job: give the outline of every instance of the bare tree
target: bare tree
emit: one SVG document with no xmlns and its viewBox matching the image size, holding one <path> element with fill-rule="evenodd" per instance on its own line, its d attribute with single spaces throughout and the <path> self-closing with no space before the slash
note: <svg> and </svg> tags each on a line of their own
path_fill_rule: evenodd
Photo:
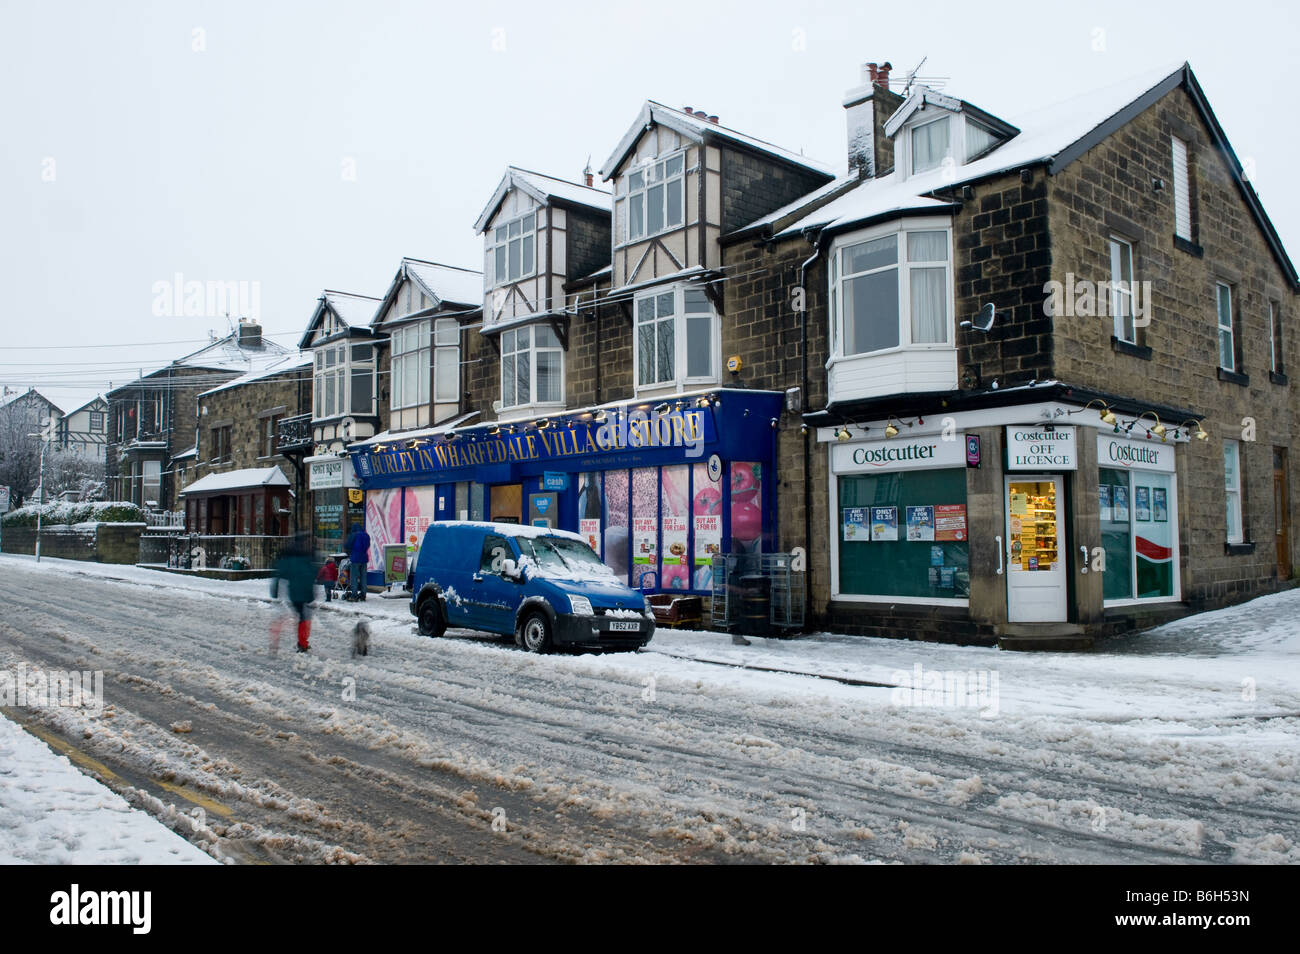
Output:
<svg viewBox="0 0 1300 954">
<path fill-rule="evenodd" d="M 39 432 L 42 423 L 40 406 L 20 398 L 0 407 L 0 485 L 10 486 L 11 499 L 24 500 L 34 492 L 39 478 L 40 452 L 40 441 L 27 435 Z"/>
</svg>

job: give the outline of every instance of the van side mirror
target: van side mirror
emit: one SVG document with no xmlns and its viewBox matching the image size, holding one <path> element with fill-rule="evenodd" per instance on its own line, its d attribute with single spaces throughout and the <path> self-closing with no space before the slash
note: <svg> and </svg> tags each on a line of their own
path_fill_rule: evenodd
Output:
<svg viewBox="0 0 1300 954">
<path fill-rule="evenodd" d="M 501 561 L 501 572 L 503 576 L 513 580 L 517 580 L 521 578 L 521 574 L 516 562 L 512 559 L 506 558 Z"/>
</svg>

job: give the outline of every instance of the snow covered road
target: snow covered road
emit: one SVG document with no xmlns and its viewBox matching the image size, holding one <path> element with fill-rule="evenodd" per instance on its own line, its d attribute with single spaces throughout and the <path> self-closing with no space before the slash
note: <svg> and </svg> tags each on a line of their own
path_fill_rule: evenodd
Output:
<svg viewBox="0 0 1300 954">
<path fill-rule="evenodd" d="M 0 556 L 0 668 L 103 669 L 105 711 L 25 708 L 17 717 L 56 732 L 113 770 L 128 801 L 160 815 L 215 856 L 244 861 L 559 861 L 1290 862 L 1300 861 L 1300 593 L 1287 593 L 1165 628 L 1088 655 L 1002 653 L 989 649 L 835 637 L 766 641 L 738 650 L 717 634 L 661 633 L 638 655 L 537 657 L 496 639 L 419 637 L 401 600 L 322 607 L 307 657 L 269 652 L 268 627 L 277 609 L 263 598 L 265 584 L 198 581 L 145 570 Z M 920 665 L 925 671 L 980 672 L 996 678 L 994 706 L 899 705 L 894 685 Z M 348 631 L 360 612 L 372 619 L 374 653 L 351 660 Z"/>
</svg>

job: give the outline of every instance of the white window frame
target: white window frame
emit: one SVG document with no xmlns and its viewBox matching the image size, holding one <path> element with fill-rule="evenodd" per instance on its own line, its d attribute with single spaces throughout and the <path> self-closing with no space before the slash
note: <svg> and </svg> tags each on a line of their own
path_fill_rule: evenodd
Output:
<svg viewBox="0 0 1300 954">
<path fill-rule="evenodd" d="M 860 359 L 910 350 L 955 350 L 955 297 L 953 263 L 953 238 L 951 221 L 947 219 L 905 219 L 838 237 L 833 244 L 830 253 L 829 281 L 830 321 L 832 342 L 831 355 L 827 362 L 828 368 L 839 361 Z M 845 354 L 843 328 L 843 285 L 846 279 L 842 267 L 842 253 L 847 248 L 886 237 L 891 234 L 897 234 L 898 259 L 893 268 L 897 269 L 899 286 L 899 344 L 874 351 Z M 947 234 L 947 302 L 946 340 L 942 342 L 912 342 L 911 285 L 910 273 L 913 268 L 936 268 L 939 263 L 907 261 L 907 233 L 912 232 L 940 232 Z M 873 272 L 856 272 L 846 278 L 857 278 Z M 884 266 L 878 271 L 886 271 L 890 266 Z"/>
<path fill-rule="evenodd" d="M 1232 286 L 1229 282 L 1217 281 L 1215 285 L 1216 344 L 1220 367 L 1228 371 L 1236 372 L 1235 333 L 1233 319 Z M 1223 292 L 1227 292 L 1227 325 L 1224 324 Z M 1230 364 L 1223 364 L 1225 337 L 1226 335 L 1227 352 Z"/>
<path fill-rule="evenodd" d="M 720 376 L 720 355 L 721 347 L 720 324 L 715 306 L 708 298 L 703 288 L 697 285 L 681 284 L 670 286 L 660 286 L 635 295 L 633 303 L 633 374 L 636 393 L 665 391 L 718 383 Z M 671 294 L 673 310 L 670 317 L 655 316 L 652 320 L 655 324 L 671 324 L 673 331 L 673 368 L 670 376 L 645 383 L 641 381 L 641 348 L 642 302 Z M 704 375 L 688 375 L 689 347 L 688 326 L 690 322 L 703 320 L 705 315 L 710 324 L 710 368 Z M 707 310 L 686 312 L 687 293 L 697 302 L 702 301 Z"/>
<path fill-rule="evenodd" d="M 331 420 L 352 415 L 375 417 L 377 407 L 376 366 L 375 343 L 368 339 L 345 339 L 316 347 L 313 372 L 313 421 Z M 369 410 L 352 409 L 352 374 L 359 371 L 368 371 L 371 379 L 371 397 Z M 370 357 L 367 361 L 353 360 L 353 349 L 360 346 L 370 347 Z"/>
<path fill-rule="evenodd" d="M 429 379 L 431 372 L 431 322 L 426 319 L 395 328 L 390 335 L 392 343 L 391 363 L 390 410 L 395 411 L 416 408 L 429 402 Z M 416 383 L 413 395 L 409 401 L 405 396 L 408 378 L 411 374 L 415 376 Z"/>
<path fill-rule="evenodd" d="M 434 404 L 459 404 L 460 396 L 460 325 L 456 318 L 439 318 L 434 321 L 433 332 L 434 387 L 433 400 Z M 444 361 L 452 370 L 450 374 L 442 374 Z"/>
<path fill-rule="evenodd" d="M 487 261 L 490 265 L 491 284 L 493 288 L 517 282 L 535 276 L 537 271 L 537 241 L 539 209 L 535 208 L 493 226 L 488 233 Z M 518 273 L 511 272 L 510 249 L 516 242 L 520 248 L 520 264 Z M 516 226 L 520 229 L 517 235 L 510 235 L 511 228 Z M 526 229 L 524 222 L 529 219 L 533 221 Z"/>
<path fill-rule="evenodd" d="M 1224 439 L 1225 493 L 1226 506 L 1225 515 L 1225 535 L 1227 544 L 1239 544 L 1244 542 L 1244 531 L 1242 507 L 1242 483 L 1243 469 L 1240 442 L 1232 439 Z M 1231 478 L 1227 463 L 1230 449 L 1235 462 L 1235 483 Z"/>
<path fill-rule="evenodd" d="M 1108 249 L 1111 269 L 1110 306 L 1114 324 L 1114 336 L 1121 341 L 1136 344 L 1136 330 L 1133 306 L 1133 243 L 1116 236 L 1110 236 L 1108 240 Z M 1123 274 L 1123 257 L 1127 255 L 1128 277 Z M 1117 271 L 1116 252 L 1120 252 L 1119 270 Z"/>
<path fill-rule="evenodd" d="M 944 115 L 913 124 L 908 127 L 906 139 L 908 152 L 907 167 L 910 175 L 920 175 L 941 167 L 945 158 L 950 158 L 955 155 L 954 146 L 956 145 L 953 127 L 949 121 L 955 114 L 949 114 L 945 111 Z M 941 123 L 949 123 L 947 130 L 948 139 L 946 152 L 934 164 L 922 169 L 916 169 L 915 136 L 921 130 Z M 964 135 L 962 135 L 962 151 L 964 155 Z"/>
<path fill-rule="evenodd" d="M 1189 242 L 1193 240 L 1192 227 L 1189 167 L 1189 149 L 1186 141 L 1174 136 L 1171 140 L 1171 154 L 1175 223 L 1175 236 Z"/>
<path fill-rule="evenodd" d="M 624 194 L 621 200 L 624 206 L 623 225 L 626 244 L 638 242 L 685 227 L 686 221 L 686 197 L 687 151 L 684 147 L 628 170 L 625 178 Z M 650 230 L 649 198 L 651 191 L 661 187 L 663 222 L 662 227 L 656 230 Z M 638 233 L 633 233 L 632 208 L 638 202 L 642 208 L 642 230 Z M 680 182 L 680 201 L 678 209 L 671 208 L 669 200 L 670 185 L 675 182 Z M 679 159 L 681 170 L 668 175 L 667 166 Z M 638 188 L 632 185 L 634 176 L 641 176 L 641 184 Z M 674 224 L 670 219 L 670 212 L 677 212 L 677 220 Z"/>
<path fill-rule="evenodd" d="M 1282 327 L 1279 314 L 1279 304 L 1273 300 L 1269 300 L 1270 360 L 1270 370 L 1275 374 L 1280 375 L 1285 373 L 1285 364 L 1281 352 L 1284 347 L 1282 339 Z"/>
<path fill-rule="evenodd" d="M 516 410 L 522 408 L 563 407 L 565 390 L 565 370 L 564 351 L 556 333 L 547 325 L 540 325 L 557 338 L 554 345 L 537 345 L 535 332 L 539 324 L 529 324 L 503 332 L 501 338 L 501 400 L 503 410 Z M 542 401 L 537 398 L 538 373 L 537 357 L 540 352 L 555 353 L 559 356 L 559 396 L 557 400 Z M 507 358 L 513 358 L 516 363 L 525 356 L 528 362 L 529 376 L 529 393 L 526 400 L 521 400 L 517 393 L 513 402 L 507 400 L 506 385 Z M 522 346 L 519 342 L 521 335 L 527 335 L 527 344 Z M 507 350 L 507 341 L 512 341 L 515 345 L 512 350 Z"/>
</svg>

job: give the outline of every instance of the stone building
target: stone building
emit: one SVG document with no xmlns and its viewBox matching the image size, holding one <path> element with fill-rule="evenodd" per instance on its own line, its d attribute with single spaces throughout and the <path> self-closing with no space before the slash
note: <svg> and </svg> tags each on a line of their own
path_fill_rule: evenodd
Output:
<svg viewBox="0 0 1300 954">
<path fill-rule="evenodd" d="M 247 372 L 257 358 L 286 354 L 286 348 L 264 338 L 259 323 L 243 320 L 236 331 L 106 394 L 107 408 L 106 466 L 110 498 L 132 502 L 151 510 L 176 510 L 183 471 L 193 448 L 197 422 L 197 395 Z"/>
<path fill-rule="evenodd" d="M 956 98 L 918 86 L 901 99 L 876 72 L 846 98 L 850 144 L 872 143 L 871 158 L 826 192 L 730 235 L 728 260 L 766 277 L 727 287 L 736 329 L 750 329 L 770 361 L 795 360 L 799 368 L 769 366 L 776 378 L 795 372 L 806 399 L 806 438 L 783 432 L 783 459 L 806 476 L 801 491 L 783 496 L 782 525 L 790 543 L 809 544 L 811 608 L 818 625 L 872 634 L 1064 648 L 1088 644 L 1093 637 L 1288 586 L 1293 562 L 1290 442 L 1296 407 L 1285 372 L 1297 287 L 1295 271 L 1189 67 L 1184 64 L 1009 123 Z"/>
<path fill-rule="evenodd" d="M 282 354 L 259 359 L 248 373 L 199 394 L 195 449 L 180 495 L 186 512 L 186 529 L 196 533 L 281 536 L 309 527 L 307 477 L 301 460 L 287 455 L 281 445 L 282 421 L 309 413 L 312 398 L 311 355 Z"/>
</svg>

